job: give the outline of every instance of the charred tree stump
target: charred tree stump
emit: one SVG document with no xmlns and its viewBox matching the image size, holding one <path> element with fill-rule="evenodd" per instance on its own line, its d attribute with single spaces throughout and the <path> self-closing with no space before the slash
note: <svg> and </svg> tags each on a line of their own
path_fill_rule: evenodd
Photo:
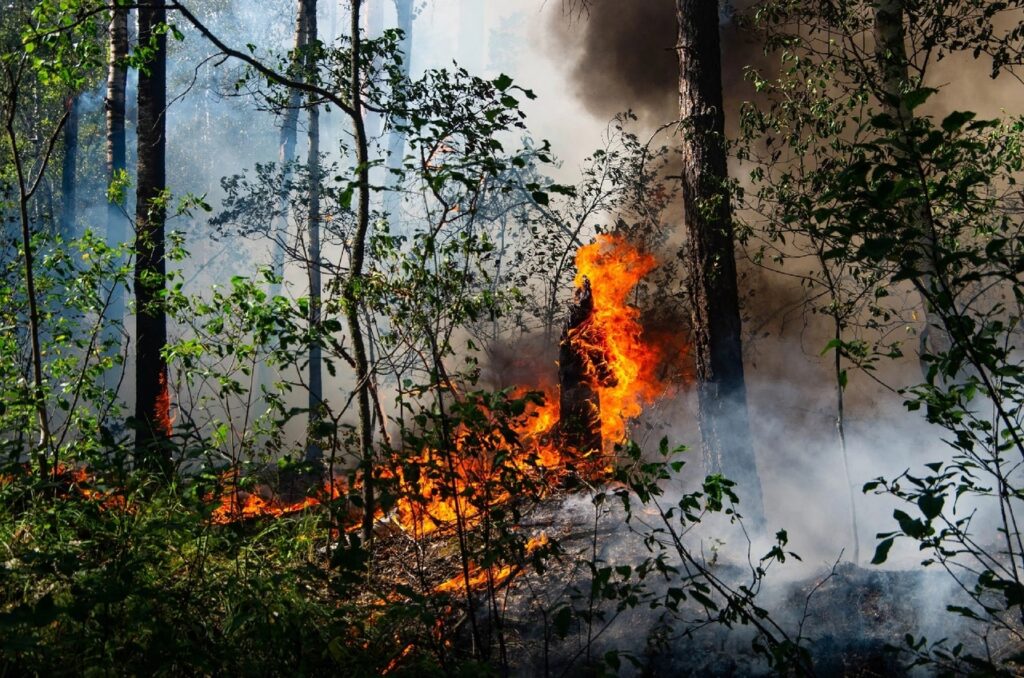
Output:
<svg viewBox="0 0 1024 678">
<path fill-rule="evenodd" d="M 569 448 L 577 450 L 581 455 L 602 450 L 603 443 L 601 430 L 599 386 L 612 386 L 616 381 L 610 370 L 602 339 L 593 321 L 594 305 L 590 281 L 584 276 L 582 286 L 576 290 L 561 337 L 559 355 L 560 410 L 559 433 L 562 443 Z"/>
</svg>

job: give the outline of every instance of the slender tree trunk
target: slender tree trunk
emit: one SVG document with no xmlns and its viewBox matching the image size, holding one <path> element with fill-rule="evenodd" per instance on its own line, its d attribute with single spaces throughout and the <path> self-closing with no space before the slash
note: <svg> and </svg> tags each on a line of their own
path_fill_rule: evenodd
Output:
<svg viewBox="0 0 1024 678">
<path fill-rule="evenodd" d="M 169 401 L 167 366 L 162 353 L 167 341 L 167 326 L 164 299 L 166 267 L 165 254 L 166 178 L 165 173 L 166 37 L 157 27 L 165 22 L 164 3 L 150 2 L 139 7 L 139 43 L 145 45 L 154 38 L 156 49 L 152 58 L 139 73 L 138 98 L 138 152 L 137 171 L 135 265 L 134 286 L 136 301 L 136 453 L 139 462 L 166 472 L 170 470 L 170 455 L 165 443 L 170 434 Z"/>
<path fill-rule="evenodd" d="M 398 27 L 404 34 L 399 46 L 402 53 L 402 76 L 409 77 L 411 67 L 413 18 L 413 0 L 395 0 Z M 392 232 L 402 233 L 404 231 L 400 212 L 401 198 L 399 191 L 401 187 L 401 179 L 392 172 L 387 172 L 384 200 L 384 210 L 392 227 Z M 388 136 L 387 165 L 388 169 L 402 169 L 405 151 L 405 134 L 395 129 L 391 129 Z M 405 122 L 400 120 L 396 123 L 400 125 Z"/>
<path fill-rule="evenodd" d="M 688 270 L 688 289 L 698 387 L 698 418 L 706 472 L 720 472 L 740 484 L 745 516 L 763 525 L 763 504 L 749 424 L 741 345 L 741 328 L 724 136 L 718 3 L 707 0 L 677 0 L 680 110 L 686 131 L 682 144 L 682 186 L 685 236 L 684 255 Z"/>
<path fill-rule="evenodd" d="M 913 85 L 910 81 L 909 64 L 905 42 L 905 0 L 877 0 L 874 6 L 874 21 L 875 55 L 881 70 L 881 90 L 880 95 L 883 111 L 896 120 L 903 129 L 907 129 L 913 124 L 914 112 L 906 107 L 903 97 L 905 89 Z M 936 255 L 937 247 L 936 234 L 929 230 L 926 208 L 922 205 L 912 217 L 914 229 L 919 235 L 917 246 L 919 250 L 916 268 L 921 286 L 924 290 L 932 290 L 937 273 Z M 921 335 L 920 352 L 934 354 L 950 350 L 951 341 L 940 320 L 933 318 L 927 301 L 922 294 L 922 312 L 924 319 L 924 327 Z M 927 373 L 929 365 L 922 363 L 922 372 Z"/>
<path fill-rule="evenodd" d="M 112 13 L 109 32 L 107 87 L 105 102 L 106 124 L 106 165 L 108 182 L 113 183 L 126 169 L 126 135 L 125 131 L 127 70 L 124 63 L 128 53 L 128 9 L 115 7 Z M 113 281 L 109 303 L 105 311 L 106 328 L 104 334 L 104 341 L 112 355 L 119 353 L 121 333 L 118 325 L 124 321 L 125 309 L 125 288 Z M 121 247 L 127 238 L 127 223 L 122 205 L 116 201 L 108 200 L 106 218 L 106 241 L 108 246 Z M 112 378 L 112 369 L 106 383 L 112 388 L 116 387 L 117 380 Z"/>
<path fill-rule="evenodd" d="M 320 149 L 319 109 L 315 102 L 315 98 L 311 96 L 308 106 L 308 150 L 307 165 L 309 192 L 307 235 L 308 239 L 309 315 L 310 329 L 319 327 L 321 317 L 321 297 L 320 190 L 320 166 L 319 161 Z M 314 434 L 306 450 L 306 460 L 319 462 L 323 455 L 315 434 L 320 418 L 320 411 L 323 403 L 321 347 L 315 341 L 309 347 L 308 386 L 309 428 Z M 318 36 L 316 0 L 303 0 L 308 46 L 316 43 Z M 312 73 L 316 66 L 315 58 L 309 57 L 306 62 L 307 72 Z"/>
<path fill-rule="evenodd" d="M 51 442 L 51 433 L 43 386 L 41 345 L 40 338 L 40 317 L 37 302 L 35 283 L 34 256 L 28 204 L 31 197 L 31 192 L 20 153 L 15 130 L 15 113 L 18 83 L 14 83 L 9 110 L 5 127 L 16 174 L 19 194 L 19 213 L 23 254 L 23 265 L 28 305 L 29 336 L 31 345 L 32 369 L 32 392 L 39 429 L 39 437 L 33 452 L 39 467 L 41 477 L 46 477 L 48 473 L 48 454 Z"/>
<path fill-rule="evenodd" d="M 273 240 L 272 269 L 277 276 L 283 276 L 285 249 L 277 241 L 284 243 L 287 239 L 289 198 L 288 180 L 290 175 L 290 168 L 296 155 L 298 114 L 302 101 L 301 92 L 293 88 L 289 94 L 287 106 L 283 113 L 279 137 L 279 162 L 282 168 L 282 180 L 278 195 L 278 211 L 280 215 L 274 227 L 275 233 Z M 306 24 L 307 10 L 307 0 L 298 0 L 297 9 L 294 56 L 292 60 L 292 67 L 295 71 L 294 77 L 300 80 L 305 78 L 300 72 L 304 59 L 301 53 L 308 43 L 308 29 Z M 279 285 L 271 289 L 273 295 L 279 293 Z"/>
<path fill-rule="evenodd" d="M 66 240 L 71 239 L 74 235 L 76 216 L 76 175 L 79 139 L 79 95 L 74 95 L 67 100 L 67 121 L 64 127 L 64 150 L 62 168 L 62 188 L 60 229 L 62 237 Z"/>
<path fill-rule="evenodd" d="M 363 506 L 362 532 L 364 541 L 369 543 L 373 536 L 373 524 L 376 502 L 375 496 L 373 434 L 370 406 L 370 375 L 366 349 L 359 316 L 360 301 L 358 297 L 362 282 L 366 240 L 369 222 L 369 174 L 368 151 L 361 98 L 361 79 L 362 59 L 359 29 L 362 0 L 351 0 L 351 21 L 350 102 L 356 142 L 358 182 L 358 199 L 356 215 L 356 230 L 352 237 L 350 269 L 344 295 L 347 325 L 352 343 L 352 352 L 356 370 L 357 405 L 358 409 L 357 432 L 362 462 Z"/>
<path fill-rule="evenodd" d="M 271 248 L 271 270 L 276 278 L 283 280 L 286 250 L 289 235 L 288 222 L 291 167 L 296 155 L 298 117 L 302 102 L 302 96 L 300 90 L 292 89 L 289 94 L 286 108 L 283 112 L 278 145 L 278 160 L 282 170 L 281 183 L 278 192 L 278 216 L 271 228 L 270 244 Z M 303 62 L 302 51 L 308 43 L 306 21 L 306 0 L 298 0 L 296 16 L 295 44 L 292 62 L 293 77 L 301 81 L 305 77 L 300 73 Z M 258 366 L 257 383 L 270 386 L 272 371 L 264 360 Z M 281 283 L 275 282 L 268 287 L 269 297 L 281 295 Z"/>
</svg>

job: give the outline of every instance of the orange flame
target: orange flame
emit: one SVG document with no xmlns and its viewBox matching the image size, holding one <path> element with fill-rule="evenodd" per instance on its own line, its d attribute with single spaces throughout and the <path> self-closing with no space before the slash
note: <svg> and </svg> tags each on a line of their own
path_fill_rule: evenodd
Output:
<svg viewBox="0 0 1024 678">
<path fill-rule="evenodd" d="M 164 366 L 158 377 L 159 393 L 155 405 L 155 419 L 154 423 L 157 429 L 164 435 L 168 437 L 172 436 L 173 430 L 174 418 L 171 414 L 171 401 L 167 377 L 166 366 Z"/>
<path fill-rule="evenodd" d="M 655 374 L 661 356 L 658 351 L 644 342 L 639 310 L 628 304 L 627 298 L 642 278 L 656 267 L 655 257 L 640 252 L 619 235 L 599 235 L 596 242 L 581 248 L 576 255 L 577 275 L 574 283 L 581 288 L 585 276 L 591 281 L 594 304 L 593 324 L 594 334 L 601 338 L 609 370 L 613 378 L 596 382 L 601 406 L 601 434 L 607 445 L 619 442 L 626 437 L 627 422 L 641 414 L 644 404 L 649 404 L 665 392 L 666 386 Z"/>
<path fill-rule="evenodd" d="M 278 517 L 299 512 L 339 497 L 345 493 L 345 484 L 340 480 L 336 480 L 332 483 L 324 483 L 313 496 L 307 496 L 292 502 L 286 502 L 272 495 L 266 487 L 253 488 L 251 492 L 238 487 L 238 476 L 236 471 L 230 471 L 222 476 L 223 490 L 216 500 L 218 504 L 211 515 L 211 523 L 221 525 L 261 517 Z"/>
<path fill-rule="evenodd" d="M 466 590 L 467 586 L 470 591 L 481 590 L 489 586 L 499 586 L 509 580 L 519 571 L 511 565 L 493 566 L 489 568 L 483 568 L 470 562 L 468 581 L 465 574 L 460 574 L 441 583 L 433 590 L 437 593 L 453 593 Z M 546 533 L 542 533 L 538 536 L 528 540 L 525 547 L 526 554 L 534 553 L 538 549 L 548 544 L 549 540 Z"/>
<path fill-rule="evenodd" d="M 454 450 L 424 450 L 405 464 L 418 470 L 415 482 L 400 470 L 384 475 L 397 482 L 400 490 L 395 513 L 396 521 L 407 531 L 420 537 L 454 525 L 461 520 L 464 527 L 473 526 L 484 508 L 507 502 L 510 498 L 499 476 L 510 469 L 554 488 L 564 475 L 567 464 L 580 461 L 581 452 L 558 444 L 559 402 L 557 394 L 547 390 L 542 404 L 530 403 L 523 416 L 509 423 L 519 439 L 510 441 L 497 424 L 492 432 L 470 431 L 461 426 L 453 435 Z M 659 350 L 645 343 L 638 310 L 628 304 L 628 297 L 640 280 L 656 266 L 655 258 L 634 248 L 620 235 L 600 235 L 595 243 L 582 247 L 576 254 L 576 287 L 581 287 L 585 276 L 592 282 L 594 311 L 584 330 L 570 336 L 586 353 L 601 356 L 601 364 L 591 366 L 589 376 L 600 397 L 600 425 L 603 440 L 609 448 L 626 437 L 628 422 L 668 389 L 656 374 L 661 357 Z M 321 494 L 287 504 L 261 493 L 241 491 L 230 478 L 211 519 L 218 524 L 260 516 L 279 516 L 319 505 L 323 496 L 338 497 L 344 488 L 326 487 Z M 473 571 L 471 585 L 508 576 L 506 572 Z M 599 475 L 605 465 L 598 458 L 586 468 Z M 525 396 L 528 389 L 524 386 L 511 395 L 516 398 Z"/>
</svg>

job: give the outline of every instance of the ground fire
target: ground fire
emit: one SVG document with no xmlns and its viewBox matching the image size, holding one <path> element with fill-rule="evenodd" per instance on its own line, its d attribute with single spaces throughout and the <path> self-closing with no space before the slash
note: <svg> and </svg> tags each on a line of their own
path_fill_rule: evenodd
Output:
<svg viewBox="0 0 1024 678">
<path fill-rule="evenodd" d="M 524 474 L 542 470 L 554 489 L 568 470 L 586 475 L 588 480 L 596 480 L 608 464 L 613 446 L 625 438 L 628 423 L 671 386 L 656 375 L 663 357 L 658 349 L 645 341 L 639 310 L 627 303 L 631 291 L 656 265 L 653 257 L 638 250 L 619 235 L 603 235 L 577 252 L 575 291 L 561 337 L 559 352 L 559 394 L 545 393 L 543 403 L 531 406 L 519 427 L 516 465 Z M 402 528 L 415 535 L 429 534 L 452 524 L 459 518 L 471 524 L 478 510 L 469 505 L 456 506 L 452 498 L 463 494 L 466 487 L 485 485 L 495 470 L 489 454 L 453 454 L 454 488 L 446 492 L 439 491 L 438 480 L 421 473 L 412 492 L 421 496 L 419 501 L 399 501 L 393 517 Z M 233 476 L 228 476 L 211 520 L 220 524 L 266 516 L 277 516 L 300 511 L 346 494 L 346 488 L 336 479 L 310 495 L 293 501 L 282 501 L 264 489 L 241 490 Z M 475 445 L 500 449 L 506 447 L 503 436 L 470 436 L 463 430 L 454 433 L 454 445 L 463 453 L 470 437 Z M 415 461 L 427 468 L 438 463 L 438 451 L 425 449 Z M 510 498 L 498 493 L 488 501 L 499 504 Z"/>
</svg>

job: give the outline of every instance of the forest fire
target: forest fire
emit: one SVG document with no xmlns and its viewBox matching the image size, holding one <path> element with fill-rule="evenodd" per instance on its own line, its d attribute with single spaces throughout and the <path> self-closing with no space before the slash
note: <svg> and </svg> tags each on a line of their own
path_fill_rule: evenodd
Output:
<svg viewBox="0 0 1024 678">
<path fill-rule="evenodd" d="M 211 515 L 211 523 L 222 525 L 241 520 L 246 520 L 261 517 L 276 517 L 301 511 L 321 504 L 324 497 L 337 498 L 341 494 L 337 487 L 327 483 L 319 491 L 317 496 L 308 496 L 293 502 L 284 502 L 273 496 L 263 496 L 257 491 L 245 491 L 237 488 L 237 474 L 229 472 L 224 478 L 224 487 L 218 500 L 218 504 Z"/>
<path fill-rule="evenodd" d="M 462 425 L 451 434 L 451 454 L 429 449 L 394 465 L 400 491 L 394 518 L 407 533 L 423 536 L 457 524 L 471 527 L 485 508 L 507 502 L 511 498 L 502 475 L 520 474 L 525 480 L 553 491 L 570 470 L 592 480 L 599 478 L 607 466 L 613 445 L 625 439 L 628 421 L 639 415 L 643 407 L 665 393 L 670 385 L 655 375 L 662 356 L 657 348 L 645 342 L 638 309 L 628 304 L 628 297 L 642 278 L 657 266 L 653 256 L 641 252 L 619 235 L 603 235 L 577 252 L 576 300 L 573 312 L 581 316 L 568 323 L 562 340 L 561 397 L 546 392 L 541 403 L 529 403 L 523 415 L 512 420 L 509 432 L 503 428 L 483 403 L 474 404 L 489 423 L 484 429 Z M 346 494 L 339 483 L 327 483 L 315 494 L 290 503 L 238 489 L 234 478 L 228 478 L 211 520 L 216 524 L 298 512 Z M 595 446 L 583 444 L 573 429 L 592 428 L 583 437 L 604 442 Z M 596 397 L 570 395 L 569 390 L 581 388 Z M 578 362 L 567 378 L 566 361 Z M 524 385 L 512 395 L 522 396 L 530 392 Z M 415 478 L 408 475 L 402 469 L 415 469 Z"/>
</svg>

